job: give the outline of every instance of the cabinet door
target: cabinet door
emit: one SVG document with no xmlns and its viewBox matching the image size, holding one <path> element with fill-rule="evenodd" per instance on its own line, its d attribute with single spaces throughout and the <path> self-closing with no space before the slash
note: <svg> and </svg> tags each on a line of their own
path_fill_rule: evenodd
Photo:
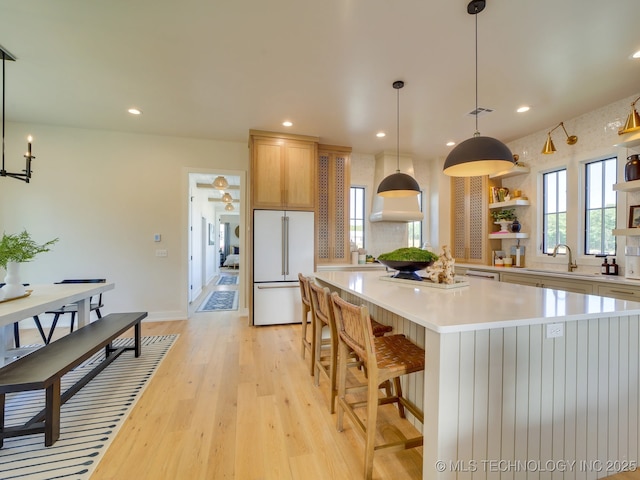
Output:
<svg viewBox="0 0 640 480">
<path fill-rule="evenodd" d="M 349 152 L 326 151 L 321 148 L 318 155 L 317 208 L 317 230 L 318 234 L 316 259 L 318 264 L 339 263 L 350 263 L 350 244 L 348 223 L 349 217 L 350 159 Z"/>
<path fill-rule="evenodd" d="M 284 169 L 284 199 L 286 208 L 290 209 L 309 210 L 315 210 L 316 187 L 316 144 L 290 141 L 285 142 Z"/>
<path fill-rule="evenodd" d="M 252 202 L 254 207 L 279 209 L 283 207 L 283 181 L 285 173 L 283 166 L 284 158 L 284 142 L 278 139 L 264 138 L 254 138 L 252 144 Z"/>
<path fill-rule="evenodd" d="M 633 286 L 629 285 L 611 286 L 607 286 L 599 285 L 597 293 L 601 296 L 611 297 L 624 300 L 636 301 L 636 302 L 640 301 L 640 288 Z"/>
<path fill-rule="evenodd" d="M 500 250 L 500 241 L 488 240 L 489 226 L 488 195 L 490 183 L 487 176 L 483 177 L 453 177 L 451 185 L 452 199 L 452 255 L 460 262 L 484 264 L 491 264 L 492 250 Z"/>
</svg>

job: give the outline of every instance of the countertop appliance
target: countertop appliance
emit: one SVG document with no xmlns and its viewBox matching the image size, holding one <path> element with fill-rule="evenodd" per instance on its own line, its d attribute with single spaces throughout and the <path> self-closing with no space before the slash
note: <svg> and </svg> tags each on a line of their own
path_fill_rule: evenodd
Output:
<svg viewBox="0 0 640 480">
<path fill-rule="evenodd" d="M 278 210 L 254 210 L 253 244 L 253 304 L 252 312 L 254 325 L 263 325 L 300 323 L 301 302 L 298 278 L 298 274 L 311 275 L 314 270 L 314 212 L 309 212 Z"/>
<path fill-rule="evenodd" d="M 625 246 L 625 277 L 631 279 L 640 279 L 640 247 L 634 246 Z"/>
</svg>

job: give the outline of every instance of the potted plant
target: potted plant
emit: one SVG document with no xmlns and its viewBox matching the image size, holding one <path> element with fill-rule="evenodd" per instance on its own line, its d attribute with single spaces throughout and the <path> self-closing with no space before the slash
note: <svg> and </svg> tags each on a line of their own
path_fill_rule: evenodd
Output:
<svg viewBox="0 0 640 480">
<path fill-rule="evenodd" d="M 0 266 L 6 270 L 7 274 L 5 278 L 6 285 L 0 290 L 3 298 L 8 299 L 25 295 L 25 290 L 19 278 L 19 267 L 20 263 L 31 261 L 37 254 L 50 251 L 50 247 L 58 241 L 58 237 L 43 244 L 39 244 L 34 241 L 26 230 L 18 234 L 8 234 L 4 233 L 0 242 Z"/>
<path fill-rule="evenodd" d="M 497 210 L 490 212 L 493 218 L 495 223 L 500 225 L 501 227 L 500 231 L 496 233 L 508 233 L 508 227 L 511 223 L 517 219 L 515 213 L 515 209 L 503 209 L 501 210 Z"/>
</svg>

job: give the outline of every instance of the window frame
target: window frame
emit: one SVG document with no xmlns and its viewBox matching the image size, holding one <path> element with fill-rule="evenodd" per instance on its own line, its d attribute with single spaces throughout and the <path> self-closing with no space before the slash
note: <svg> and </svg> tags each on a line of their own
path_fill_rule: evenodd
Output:
<svg viewBox="0 0 640 480">
<path fill-rule="evenodd" d="M 354 243 L 352 239 L 352 231 L 353 233 L 352 224 L 353 220 L 357 221 L 360 219 L 352 217 L 351 213 L 354 208 L 352 200 L 353 194 L 353 190 L 357 189 L 362 191 L 362 248 L 366 248 L 366 233 L 367 219 L 366 215 L 367 211 L 367 187 L 362 185 L 350 185 L 349 190 L 349 239 L 350 245 Z"/>
<path fill-rule="evenodd" d="M 617 248 L 618 246 L 617 237 L 612 234 L 614 246 L 614 254 L 601 251 L 598 253 L 589 253 L 588 248 L 588 237 L 589 211 L 588 207 L 589 197 L 589 180 L 588 169 L 589 165 L 614 160 L 614 180 L 612 186 L 617 182 L 619 168 L 620 168 L 618 155 L 614 154 L 610 154 L 591 159 L 581 162 L 580 168 L 583 181 L 581 182 L 582 196 L 583 200 L 580 205 L 582 222 L 583 222 L 581 230 L 582 234 L 581 242 L 582 248 L 582 255 L 588 258 L 594 258 L 598 255 L 606 255 L 614 258 L 618 253 Z M 613 207 L 608 207 L 604 206 L 606 193 L 605 188 L 605 181 L 606 175 L 602 175 L 602 200 L 603 206 L 597 209 L 590 210 L 604 210 L 608 208 L 612 208 L 615 215 L 614 229 L 617 225 L 618 219 L 619 198 L 617 193 L 614 189 L 615 203 Z M 600 247 L 604 246 L 604 237 L 602 237 Z M 603 224 L 601 233 L 603 236 L 605 232 Z"/>
<path fill-rule="evenodd" d="M 546 243 L 547 234 L 546 231 L 546 215 L 545 217 L 547 203 L 546 198 L 546 183 L 545 181 L 546 175 L 552 174 L 556 174 L 563 171 L 565 172 L 565 208 L 564 212 L 565 216 L 565 226 L 566 230 L 564 234 L 565 241 L 561 241 L 557 231 L 556 234 L 556 244 L 551 248 L 560 243 L 567 243 L 568 232 L 569 198 L 569 169 L 567 165 L 562 165 L 540 172 L 542 209 L 541 207 L 540 227 L 541 238 L 540 251 L 542 255 L 550 255 L 549 247 Z M 558 210 L 557 199 L 556 199 L 556 220 L 558 213 L 562 213 Z"/>
</svg>

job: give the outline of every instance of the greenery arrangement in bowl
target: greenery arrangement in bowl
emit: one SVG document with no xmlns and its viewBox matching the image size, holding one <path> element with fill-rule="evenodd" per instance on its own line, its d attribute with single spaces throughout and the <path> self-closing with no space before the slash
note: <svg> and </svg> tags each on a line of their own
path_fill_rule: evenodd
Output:
<svg viewBox="0 0 640 480">
<path fill-rule="evenodd" d="M 515 209 L 504 209 L 500 210 L 497 210 L 490 212 L 495 222 L 513 221 L 516 220 Z"/>
<path fill-rule="evenodd" d="M 50 247 L 60 239 L 56 238 L 43 244 L 39 244 L 34 241 L 26 230 L 24 231 L 18 234 L 8 234 L 4 233 L 0 242 L 0 266 L 6 270 L 8 262 L 15 262 L 19 263 L 31 261 L 37 254 L 50 251 Z"/>
</svg>

